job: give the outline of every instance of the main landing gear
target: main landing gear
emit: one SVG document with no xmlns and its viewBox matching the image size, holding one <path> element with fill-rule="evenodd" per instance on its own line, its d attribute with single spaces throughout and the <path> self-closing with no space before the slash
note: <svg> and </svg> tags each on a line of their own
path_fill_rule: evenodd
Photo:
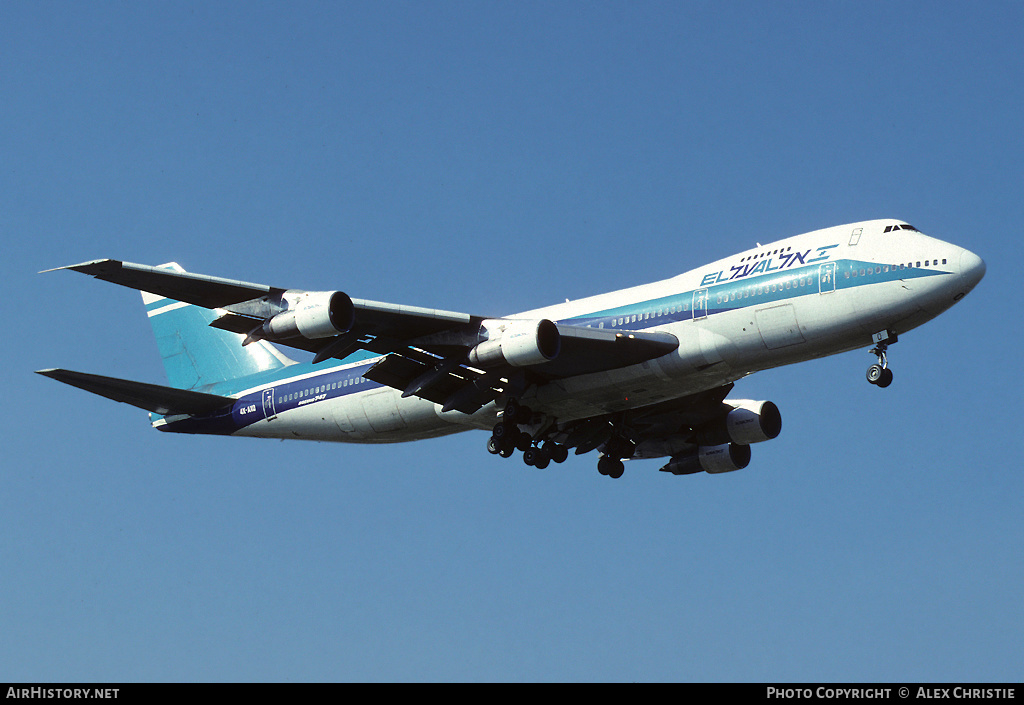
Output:
<svg viewBox="0 0 1024 705">
<path fill-rule="evenodd" d="M 520 423 L 528 423 L 533 415 L 531 410 L 513 399 L 507 403 L 501 419 L 494 427 L 486 446 L 490 453 L 506 458 L 511 457 L 516 450 L 522 451 L 524 464 L 542 469 L 546 468 L 551 462 L 562 463 L 568 458 L 568 448 L 549 439 L 541 441 L 546 426 L 542 425 L 537 434 L 532 435 L 519 429 Z"/>
<path fill-rule="evenodd" d="M 624 470 L 623 459 L 634 456 L 636 444 L 609 424 L 599 424 L 571 433 L 567 443 L 560 443 L 553 440 L 555 424 L 551 417 L 540 421 L 536 431 L 531 434 L 520 429 L 520 425 L 538 425 L 538 420 L 530 409 L 522 405 L 515 399 L 511 399 L 506 405 L 500 421 L 495 425 L 487 442 L 487 451 L 505 458 L 510 457 L 518 450 L 523 453 L 523 460 L 526 465 L 544 469 L 552 462 L 561 463 L 567 459 L 570 447 L 576 447 L 577 455 L 601 447 L 598 469 L 600 474 L 613 478 L 622 477 Z"/>
<path fill-rule="evenodd" d="M 866 376 L 868 382 L 882 388 L 888 387 L 892 382 L 894 373 L 888 368 L 887 355 L 887 347 L 899 340 L 894 332 L 886 330 L 873 335 L 873 339 L 876 345 L 870 352 L 876 355 L 878 362 L 870 366 L 867 371 Z"/>
</svg>

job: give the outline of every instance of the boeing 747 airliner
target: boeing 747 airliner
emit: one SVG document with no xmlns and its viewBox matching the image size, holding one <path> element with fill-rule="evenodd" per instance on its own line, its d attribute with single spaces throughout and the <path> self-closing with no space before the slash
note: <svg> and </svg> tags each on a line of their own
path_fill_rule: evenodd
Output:
<svg viewBox="0 0 1024 705">
<path fill-rule="evenodd" d="M 342 292 L 288 289 L 189 273 L 174 263 L 153 267 L 107 259 L 62 267 L 141 291 L 171 386 L 163 386 L 59 369 L 40 370 L 40 374 L 149 411 L 154 428 L 172 432 L 367 443 L 412 441 L 474 429 L 489 430 L 488 451 L 505 458 L 520 450 L 525 464 L 540 468 L 565 461 L 570 452 L 598 451 L 601 475 L 621 477 L 626 459 L 667 458 L 661 470 L 675 474 L 732 472 L 748 466 L 751 444 L 773 439 L 781 432 L 781 414 L 773 402 L 727 398 L 736 380 L 761 370 L 870 346 L 878 361 L 867 369 L 867 381 L 881 388 L 893 382 L 886 351 L 900 337 L 951 307 L 979 284 L 986 264 L 969 250 L 928 236 L 900 220 L 874 220 L 820 230 L 754 248 L 662 281 L 501 318 L 355 299 Z M 312 352 L 312 360 L 298 362 L 285 355 L 278 346 Z"/>
</svg>

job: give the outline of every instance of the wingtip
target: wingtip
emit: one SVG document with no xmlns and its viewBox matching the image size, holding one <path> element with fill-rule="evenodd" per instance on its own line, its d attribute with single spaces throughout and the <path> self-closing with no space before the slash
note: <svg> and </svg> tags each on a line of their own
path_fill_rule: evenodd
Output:
<svg viewBox="0 0 1024 705">
<path fill-rule="evenodd" d="M 98 259 L 71 265 L 63 266 L 40 271 L 39 273 L 46 273 L 63 270 L 72 270 L 90 274 L 97 274 L 102 273 L 102 270 L 113 266 L 120 266 L 121 262 L 117 260 L 113 260 L 109 259 Z"/>
</svg>

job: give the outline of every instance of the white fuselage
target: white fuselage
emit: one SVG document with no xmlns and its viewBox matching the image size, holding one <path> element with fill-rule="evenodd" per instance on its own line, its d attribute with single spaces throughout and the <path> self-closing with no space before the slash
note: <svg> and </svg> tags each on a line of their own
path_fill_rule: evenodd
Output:
<svg viewBox="0 0 1024 705">
<path fill-rule="evenodd" d="M 894 220 L 879 220 L 827 228 L 748 250 L 666 280 L 517 314 L 509 318 L 546 319 L 577 326 L 672 333 L 679 341 L 679 348 L 666 356 L 628 367 L 563 379 L 526 389 L 521 401 L 563 422 L 662 402 L 726 384 L 757 371 L 872 345 L 872 334 L 888 330 L 901 335 L 945 311 L 974 286 L 985 270 L 979 257 L 958 246 L 926 236 Z M 362 359 L 312 365 L 306 362 L 285 368 L 273 382 L 230 391 L 241 400 L 235 415 L 250 415 L 236 435 L 370 443 L 411 441 L 476 428 L 491 428 L 498 414 L 493 402 L 471 415 L 455 411 L 442 412 L 438 404 L 415 397 L 402 398 L 401 392 L 360 377 L 380 357 L 363 355 Z"/>
</svg>

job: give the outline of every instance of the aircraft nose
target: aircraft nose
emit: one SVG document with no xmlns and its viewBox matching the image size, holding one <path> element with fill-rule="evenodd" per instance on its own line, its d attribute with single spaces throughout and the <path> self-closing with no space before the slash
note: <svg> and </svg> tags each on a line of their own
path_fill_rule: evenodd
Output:
<svg viewBox="0 0 1024 705">
<path fill-rule="evenodd" d="M 960 258 L 960 276 L 965 288 L 964 293 L 968 292 L 976 286 L 982 279 L 986 271 L 986 266 L 984 261 L 977 255 L 965 249 L 962 252 Z"/>
</svg>

